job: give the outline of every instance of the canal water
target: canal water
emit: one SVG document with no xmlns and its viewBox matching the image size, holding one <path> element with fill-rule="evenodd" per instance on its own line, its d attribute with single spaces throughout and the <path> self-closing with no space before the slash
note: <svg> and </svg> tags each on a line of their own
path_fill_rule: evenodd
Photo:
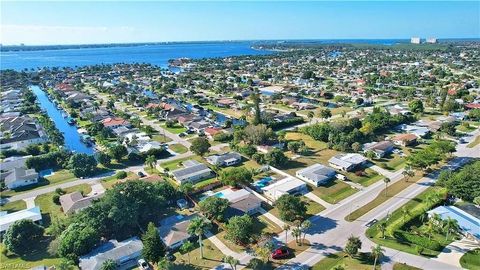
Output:
<svg viewBox="0 0 480 270">
<path fill-rule="evenodd" d="M 41 108 L 45 111 L 50 118 L 55 124 L 58 130 L 63 133 L 66 148 L 74 152 L 79 153 L 94 154 L 94 149 L 84 144 L 81 140 L 81 136 L 78 131 L 76 126 L 67 124 L 67 118 L 62 117 L 62 111 L 56 107 L 56 105 L 50 100 L 45 92 L 38 86 L 31 86 L 30 88 L 36 96 Z"/>
</svg>

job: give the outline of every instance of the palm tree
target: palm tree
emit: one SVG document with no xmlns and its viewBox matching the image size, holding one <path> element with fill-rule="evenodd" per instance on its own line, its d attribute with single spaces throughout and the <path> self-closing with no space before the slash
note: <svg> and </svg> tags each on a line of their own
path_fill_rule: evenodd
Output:
<svg viewBox="0 0 480 270">
<path fill-rule="evenodd" d="M 385 239 L 385 233 L 387 226 L 387 222 L 384 220 L 379 223 L 379 227 L 382 233 L 382 238 Z"/>
<path fill-rule="evenodd" d="M 299 240 L 298 240 L 301 235 L 301 233 L 302 233 L 300 228 L 296 228 L 292 229 L 292 236 L 296 237 L 295 238 L 296 243 L 298 244 L 299 242 Z"/>
<path fill-rule="evenodd" d="M 270 256 L 270 249 L 266 247 L 258 247 L 255 251 L 256 255 L 260 257 L 260 259 L 261 257 L 263 262 L 269 262 Z"/>
<path fill-rule="evenodd" d="M 288 231 L 290 230 L 291 226 L 289 224 L 285 223 L 283 226 L 283 230 L 285 230 L 285 245 L 288 245 L 288 239 L 287 241 L 288 235 Z"/>
<path fill-rule="evenodd" d="M 153 169 L 156 163 L 156 159 L 154 155 L 150 155 L 146 157 L 145 163 L 151 168 L 149 169 Z"/>
<path fill-rule="evenodd" d="M 313 225 L 311 221 L 307 220 L 306 219 L 303 223 L 302 221 L 301 228 L 302 232 L 303 230 L 303 237 L 302 244 L 304 244 L 307 232 L 308 229 L 312 227 L 312 225 Z"/>
<path fill-rule="evenodd" d="M 186 200 L 188 198 L 188 194 L 192 192 L 194 189 L 193 184 L 189 182 L 182 184 L 179 187 L 179 191 L 184 194 Z"/>
<path fill-rule="evenodd" d="M 458 221 L 450 217 L 446 217 L 448 218 L 445 220 L 444 219 L 443 228 L 446 232 L 446 240 L 448 239 L 449 233 L 453 233 L 458 231 L 459 229 Z"/>
<path fill-rule="evenodd" d="M 383 180 L 385 184 L 385 197 L 387 197 L 387 193 L 388 183 L 392 182 L 391 181 L 388 177 L 384 178 Z"/>
<path fill-rule="evenodd" d="M 374 263 L 373 268 L 375 270 L 377 261 L 378 260 L 385 254 L 382 253 L 386 251 L 379 245 L 376 246 L 372 247 L 371 251 L 371 255 L 374 259 Z"/>
<path fill-rule="evenodd" d="M 180 250 L 183 253 L 187 253 L 188 259 L 189 264 L 191 264 L 190 257 L 190 252 L 194 249 L 194 245 L 190 241 L 186 241 L 181 245 Z"/>
<path fill-rule="evenodd" d="M 401 210 L 402 211 L 403 223 L 405 223 L 405 221 L 406 217 L 411 215 L 410 210 L 405 206 L 403 206 Z"/>
<path fill-rule="evenodd" d="M 407 165 L 402 173 L 402 174 L 404 177 L 406 181 L 407 183 L 409 179 L 409 178 L 413 177 L 415 174 L 410 165 Z"/>
<path fill-rule="evenodd" d="M 237 265 L 241 262 L 237 259 L 231 256 L 226 256 L 226 258 L 225 256 L 223 260 L 226 264 L 227 263 L 231 266 L 232 270 L 235 270 Z"/>
<path fill-rule="evenodd" d="M 202 260 L 204 257 L 203 252 L 202 235 L 206 233 L 211 227 L 211 223 L 209 220 L 202 217 L 197 217 L 193 219 L 192 219 L 187 229 L 188 233 L 197 235 L 199 238 L 199 243 L 201 256 Z"/>
</svg>

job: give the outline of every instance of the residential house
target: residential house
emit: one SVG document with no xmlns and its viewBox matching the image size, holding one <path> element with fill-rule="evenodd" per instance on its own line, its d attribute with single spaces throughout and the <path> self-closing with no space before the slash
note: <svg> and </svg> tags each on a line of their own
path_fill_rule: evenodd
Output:
<svg viewBox="0 0 480 270">
<path fill-rule="evenodd" d="M 424 137 L 430 133 L 429 129 L 425 127 L 417 125 L 413 125 L 401 124 L 396 128 L 406 133 L 410 133 L 415 135 L 419 138 L 420 138 Z"/>
<path fill-rule="evenodd" d="M 5 211 L 1 211 L 0 214 L 0 234 L 2 234 L 15 222 L 19 220 L 26 219 L 34 221 L 32 222 L 41 223 L 42 221 L 42 217 L 41 212 L 39 206 L 34 207 L 14 212 L 9 214 Z"/>
<path fill-rule="evenodd" d="M 391 139 L 394 144 L 396 145 L 405 146 L 403 147 L 408 146 L 415 145 L 417 142 L 418 137 L 416 135 L 412 134 L 400 134 L 395 136 Z"/>
<path fill-rule="evenodd" d="M 219 107 L 226 108 L 230 108 L 236 104 L 237 102 L 236 100 L 228 98 L 218 99 L 216 105 Z"/>
<path fill-rule="evenodd" d="M 226 167 L 234 165 L 239 163 L 242 161 L 242 157 L 239 153 L 233 152 L 227 152 L 229 153 L 219 154 L 213 155 L 206 157 L 207 162 L 213 165 L 218 166 Z"/>
<path fill-rule="evenodd" d="M 188 216 L 178 215 L 172 216 L 164 219 L 160 222 L 160 226 L 158 229 L 160 236 L 167 249 L 171 249 L 172 250 L 178 248 L 186 241 L 190 240 L 193 236 L 188 233 L 188 227 L 192 219 L 198 216 L 197 214 L 193 214 Z"/>
<path fill-rule="evenodd" d="M 180 184 L 188 182 L 195 183 L 205 179 L 209 178 L 213 175 L 213 171 L 209 167 L 204 164 L 194 160 L 188 160 L 183 162 L 184 168 L 178 169 L 170 172 L 174 179 Z"/>
<path fill-rule="evenodd" d="M 77 213 L 81 210 L 88 207 L 92 204 L 94 200 L 101 198 L 104 194 L 103 193 L 97 194 L 90 196 L 84 197 L 80 192 L 76 191 L 76 192 L 71 193 L 60 196 L 60 202 L 63 212 L 68 215 L 75 213 Z"/>
<path fill-rule="evenodd" d="M 39 124 L 32 118 L 28 116 L 18 116 L 14 117 L 4 117 L 0 118 L 0 149 L 6 149 L 23 150 L 28 146 L 32 144 L 36 144 L 43 143 L 47 141 L 47 137 L 45 133 Z"/>
<path fill-rule="evenodd" d="M 196 122 L 192 122 L 188 124 L 188 127 L 198 133 L 203 131 L 210 126 L 211 126 L 211 124 L 203 120 Z"/>
<path fill-rule="evenodd" d="M 101 121 L 104 126 L 108 128 L 113 129 L 123 126 L 125 127 L 129 127 L 130 125 L 130 123 L 126 120 L 122 118 L 118 117 L 110 117 L 106 118 Z"/>
<path fill-rule="evenodd" d="M 379 142 L 375 142 L 364 144 L 363 149 L 364 153 L 371 152 L 375 153 L 376 158 L 382 158 L 385 156 L 390 154 L 394 150 L 394 146 L 392 142 L 388 141 L 381 141 Z"/>
<path fill-rule="evenodd" d="M 14 168 L 10 171 L 9 171 L 4 179 L 5 185 L 8 189 L 14 189 L 34 184 L 37 184 L 39 179 L 39 174 L 34 170 L 36 169 L 28 169 L 24 167 L 19 167 L 21 168 Z"/>
<path fill-rule="evenodd" d="M 260 211 L 261 207 L 262 200 L 253 194 L 246 190 L 242 189 L 234 190 L 230 189 L 231 192 L 225 192 L 227 193 L 221 192 L 224 194 L 223 198 L 229 200 L 229 207 L 226 212 L 226 217 L 229 218 L 235 216 L 240 216 L 245 214 L 250 215 L 256 214 Z"/>
<path fill-rule="evenodd" d="M 315 186 L 325 185 L 326 184 L 335 178 L 336 174 L 335 170 L 327 166 L 317 163 L 305 168 L 297 171 L 296 174 L 297 177 Z"/>
<path fill-rule="evenodd" d="M 116 269 L 121 270 L 131 269 L 135 267 L 142 254 L 143 244 L 141 240 L 137 237 L 133 237 L 118 243 L 118 240 L 111 240 L 95 249 L 86 255 L 79 258 L 79 266 L 81 270 L 101 270 L 104 262 L 108 260 L 112 260 L 116 263 L 117 267 Z"/>
<path fill-rule="evenodd" d="M 349 154 L 340 154 L 333 157 L 329 159 L 329 165 L 334 168 L 344 171 L 351 171 L 356 169 L 362 166 L 367 162 L 366 158 L 359 154 L 351 153 L 347 153 Z"/>
<path fill-rule="evenodd" d="M 283 195 L 288 194 L 302 194 L 307 191 L 306 183 L 300 180 L 293 177 L 288 177 L 277 181 L 271 184 L 261 188 L 265 196 L 269 198 L 270 200 L 275 201 Z"/>
</svg>

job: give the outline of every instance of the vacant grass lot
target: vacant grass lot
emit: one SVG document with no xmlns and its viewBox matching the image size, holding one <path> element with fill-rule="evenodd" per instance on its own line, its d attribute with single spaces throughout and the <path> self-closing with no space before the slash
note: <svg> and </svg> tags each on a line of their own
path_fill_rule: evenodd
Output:
<svg viewBox="0 0 480 270">
<path fill-rule="evenodd" d="M 308 185 L 309 190 L 322 199 L 330 203 L 334 204 L 348 197 L 357 192 L 357 190 L 353 188 L 349 185 L 337 179 L 324 186 L 315 187 Z"/>
<path fill-rule="evenodd" d="M 344 219 L 351 221 L 355 220 L 359 218 L 367 213 L 371 210 L 383 203 L 403 190 L 409 186 L 413 184 L 419 180 L 423 177 L 421 173 L 417 172 L 415 176 L 411 178 L 408 182 L 402 179 L 391 185 L 387 186 L 387 194 L 385 197 L 385 189 L 382 190 L 374 200 L 354 211 Z"/>
<path fill-rule="evenodd" d="M 371 270 L 373 267 L 373 262 L 372 258 L 369 253 L 360 253 L 356 258 L 352 258 L 348 257 L 344 252 L 338 252 L 340 253 L 331 254 L 327 255 L 327 258 L 323 259 L 312 267 L 312 270 L 320 270 L 331 269 L 336 266 L 342 266 L 346 269 L 365 270 Z M 381 266 L 377 263 L 375 269 L 381 269 Z"/>
</svg>

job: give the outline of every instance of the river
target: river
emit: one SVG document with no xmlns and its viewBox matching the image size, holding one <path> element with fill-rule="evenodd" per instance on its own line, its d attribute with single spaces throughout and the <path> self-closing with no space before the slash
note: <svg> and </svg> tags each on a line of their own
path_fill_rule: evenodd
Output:
<svg viewBox="0 0 480 270">
<path fill-rule="evenodd" d="M 67 123 L 67 119 L 62 116 L 62 111 L 57 108 L 54 103 L 50 100 L 45 92 L 38 86 L 31 86 L 30 88 L 36 96 L 41 108 L 45 111 L 55 124 L 58 130 L 63 133 L 66 148 L 74 152 L 79 153 L 94 154 L 94 148 L 86 145 L 81 141 L 81 136 L 78 131 L 76 126 L 70 125 Z"/>
</svg>

